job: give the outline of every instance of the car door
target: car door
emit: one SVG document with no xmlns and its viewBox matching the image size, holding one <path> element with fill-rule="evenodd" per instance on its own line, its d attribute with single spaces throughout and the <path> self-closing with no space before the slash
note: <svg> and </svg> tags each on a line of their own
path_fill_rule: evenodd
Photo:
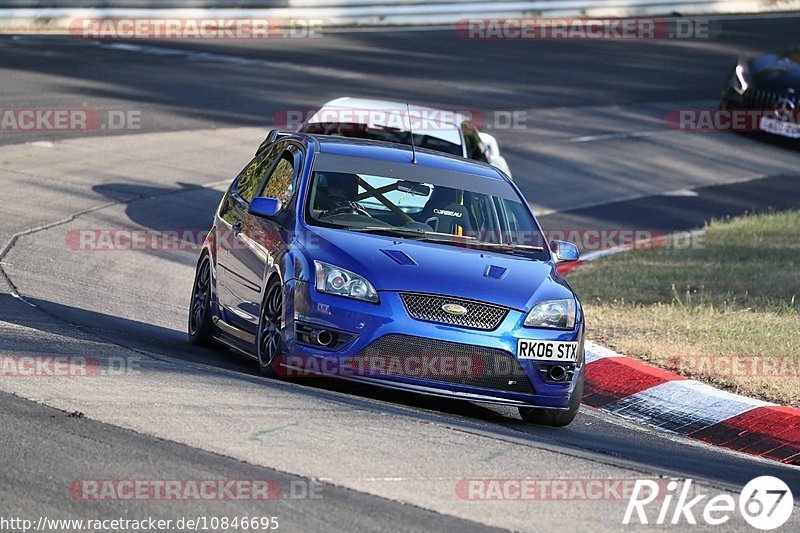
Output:
<svg viewBox="0 0 800 533">
<path fill-rule="evenodd" d="M 246 166 L 235 180 L 222 202 L 217 217 L 217 292 L 225 323 L 241 328 L 250 323 L 250 306 L 240 298 L 245 294 L 259 287 L 244 288 L 247 280 L 241 276 L 235 251 L 242 246 L 239 236 L 244 227 L 249 203 L 261 187 L 267 174 L 272 168 L 286 143 L 274 144 L 260 151 L 252 161 Z"/>
<path fill-rule="evenodd" d="M 229 252 L 229 266 L 235 281 L 231 286 L 232 296 L 237 306 L 233 311 L 237 316 L 238 327 L 253 333 L 257 331 L 259 312 L 263 297 L 264 281 L 277 267 L 277 258 L 282 256 L 285 249 L 286 232 L 282 223 L 287 219 L 286 212 L 290 207 L 298 173 L 302 165 L 302 152 L 296 145 L 285 143 L 278 143 L 275 158 L 265 175 L 256 196 L 278 198 L 284 207 L 274 217 L 266 218 L 250 214 L 245 206 L 241 219 L 241 231 L 235 231 L 235 244 Z"/>
</svg>

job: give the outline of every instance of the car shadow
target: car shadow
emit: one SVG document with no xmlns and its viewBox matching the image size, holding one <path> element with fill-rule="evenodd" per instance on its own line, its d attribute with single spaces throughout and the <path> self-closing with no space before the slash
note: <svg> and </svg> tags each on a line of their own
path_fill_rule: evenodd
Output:
<svg viewBox="0 0 800 533">
<path fill-rule="evenodd" d="M 474 403 L 444 398 L 435 398 L 332 378 L 300 378 L 286 381 L 270 380 L 261 377 L 254 361 L 234 350 L 217 350 L 199 347 L 189 344 L 185 332 L 76 307 L 39 299 L 25 298 L 41 311 L 74 327 L 63 329 L 63 334 L 72 336 L 76 340 L 85 340 L 87 333 L 119 346 L 145 354 L 151 354 L 209 366 L 236 372 L 246 379 L 257 378 L 266 384 L 289 383 L 313 394 L 324 392 L 343 394 L 356 398 L 368 399 L 449 414 L 490 421 L 505 420 L 504 415 L 495 410 Z M 10 323 L 51 333 L 52 328 L 48 323 L 31 319 L 27 314 L 9 314 L 0 318 Z M 0 294 L 0 308 L 20 304 L 19 300 L 8 294 Z"/>
<path fill-rule="evenodd" d="M 125 203 L 125 213 L 131 222 L 139 226 L 154 229 L 194 228 L 209 229 L 211 220 L 209 213 L 213 213 L 223 196 L 221 191 L 188 183 L 178 182 L 177 187 L 163 187 L 120 182 L 99 184 L 92 187 L 92 191 L 102 195 L 110 200 Z M 165 210 L 165 204 L 170 208 Z"/>
<path fill-rule="evenodd" d="M 95 185 L 91 190 L 113 201 L 124 203 L 124 214 L 130 222 L 127 228 L 113 228 L 126 230 L 143 228 L 157 232 L 177 232 L 177 242 L 171 241 L 168 247 L 159 248 L 154 247 L 135 251 L 184 264 L 194 264 L 200 251 L 203 240 L 213 222 L 211 214 L 215 212 L 223 195 L 222 191 L 186 183 L 178 182 L 176 187 L 161 187 L 120 182 Z"/>
<path fill-rule="evenodd" d="M 92 341 L 99 338 L 109 343 L 155 357 L 151 371 L 196 375 L 207 371 L 196 363 L 225 370 L 243 382 L 256 383 L 275 390 L 302 397 L 330 402 L 341 407 L 389 415 L 414 418 L 422 423 L 444 424 L 451 429 L 484 436 L 500 442 L 506 441 L 577 457 L 604 455 L 615 461 L 622 461 L 636 471 L 679 473 L 683 476 L 700 477 L 729 484 L 743 484 L 752 477 L 752 459 L 721 453 L 711 447 L 679 446 L 659 432 L 633 427 L 622 429 L 620 421 L 606 422 L 609 417 L 584 406 L 575 421 L 565 429 L 531 425 L 522 422 L 513 409 L 488 407 L 464 401 L 436 398 L 332 379 L 326 380 L 317 379 L 286 381 L 262 378 L 251 360 L 232 351 L 217 351 L 188 345 L 184 332 L 39 299 L 28 300 L 34 307 L 6 293 L 0 293 L 0 323 L 11 323 L 0 339 L 0 356 L 28 353 L 68 355 L 99 356 L 104 354 L 86 353 L 86 349 L 103 349 Z M 764 463 L 761 467 L 764 474 L 778 475 L 794 488 L 800 489 L 800 476 L 790 476 L 784 465 Z M 186 361 L 188 365 L 165 365 L 157 359 L 165 357 Z M 49 335 L 56 333 L 63 338 L 56 344 L 36 330 Z M 501 451 L 486 457 L 486 462 L 503 455 Z M 146 370 L 148 362 L 140 366 Z"/>
</svg>

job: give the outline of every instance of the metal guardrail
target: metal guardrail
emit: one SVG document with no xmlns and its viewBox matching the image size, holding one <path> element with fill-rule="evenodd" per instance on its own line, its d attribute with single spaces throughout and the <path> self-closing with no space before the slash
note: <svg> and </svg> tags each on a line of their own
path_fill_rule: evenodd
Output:
<svg viewBox="0 0 800 533">
<path fill-rule="evenodd" d="M 148 8 L 153 9 L 176 8 L 217 8 L 238 7 L 251 8 L 288 7 L 291 0 L 165 0 L 161 1 L 155 0 L 0 0 L 0 8 L 77 8 Z M 316 4 L 335 3 L 316 0 Z"/>
<path fill-rule="evenodd" d="M 0 0 L 0 27 L 23 24 L 28 21 L 47 26 L 58 27 L 77 17 L 146 17 L 150 16 L 191 17 L 248 17 L 317 19 L 328 25 L 393 25 L 416 24 L 451 24 L 466 18 L 539 17 L 605 17 L 740 13 L 800 10 L 800 0 L 485 0 L 16 0 Z"/>
</svg>

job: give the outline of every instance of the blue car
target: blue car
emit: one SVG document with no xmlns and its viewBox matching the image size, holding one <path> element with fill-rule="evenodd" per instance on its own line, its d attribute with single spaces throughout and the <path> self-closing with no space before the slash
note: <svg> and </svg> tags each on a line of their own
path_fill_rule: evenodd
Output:
<svg viewBox="0 0 800 533">
<path fill-rule="evenodd" d="M 584 321 L 580 301 L 555 268 L 558 262 L 578 260 L 577 247 L 557 240 L 548 245 L 534 214 L 514 182 L 495 167 L 459 157 L 390 142 L 275 131 L 260 146 L 255 157 L 232 183 L 220 203 L 197 265 L 188 320 L 189 339 L 193 344 L 231 348 L 256 360 L 263 375 L 284 377 L 329 376 L 435 396 L 516 406 L 525 421 L 559 427 L 569 424 L 577 415 L 584 385 Z"/>
</svg>

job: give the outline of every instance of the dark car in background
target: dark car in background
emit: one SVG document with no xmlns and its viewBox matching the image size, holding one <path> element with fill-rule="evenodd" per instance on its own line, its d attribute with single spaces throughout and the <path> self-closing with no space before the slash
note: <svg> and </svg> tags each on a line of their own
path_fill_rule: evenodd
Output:
<svg viewBox="0 0 800 533">
<path fill-rule="evenodd" d="M 723 90 L 720 110 L 748 110 L 761 113 L 756 128 L 767 133 L 794 139 L 800 138 L 800 126 L 797 119 L 798 96 L 800 95 L 800 46 L 778 52 L 764 55 L 748 60 L 740 60 L 731 74 Z"/>
</svg>

